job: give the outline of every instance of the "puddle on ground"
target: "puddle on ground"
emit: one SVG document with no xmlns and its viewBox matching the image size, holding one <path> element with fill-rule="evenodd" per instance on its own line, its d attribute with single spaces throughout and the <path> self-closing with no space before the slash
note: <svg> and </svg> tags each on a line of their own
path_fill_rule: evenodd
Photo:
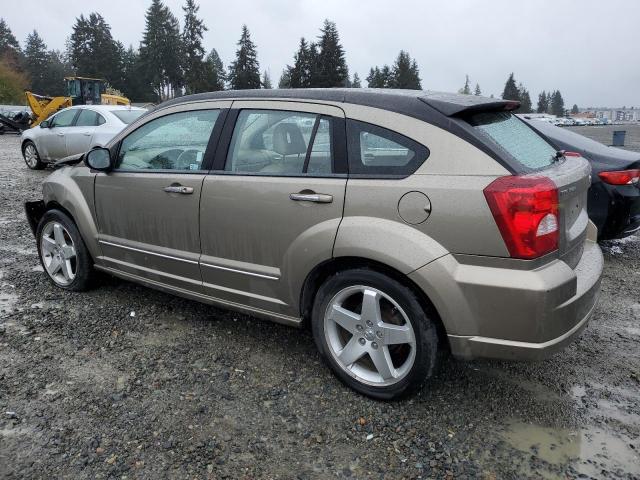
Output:
<svg viewBox="0 0 640 480">
<path fill-rule="evenodd" d="M 5 314 L 14 312 L 14 307 L 18 300 L 18 295 L 16 294 L 5 291 L 0 291 L 0 312 Z"/>
<path fill-rule="evenodd" d="M 619 468 L 624 472 L 638 472 L 640 461 L 640 441 L 622 437 L 614 436 L 601 429 L 593 427 L 572 430 L 559 428 L 547 428 L 521 422 L 512 422 L 502 434 L 503 439 L 513 448 L 526 454 L 544 461 L 551 466 L 548 470 L 538 464 L 534 469 L 528 461 L 521 465 L 521 475 L 548 478 L 557 478 L 559 471 L 571 466 L 576 472 L 597 478 L 601 478 L 603 469 L 615 473 Z"/>
</svg>

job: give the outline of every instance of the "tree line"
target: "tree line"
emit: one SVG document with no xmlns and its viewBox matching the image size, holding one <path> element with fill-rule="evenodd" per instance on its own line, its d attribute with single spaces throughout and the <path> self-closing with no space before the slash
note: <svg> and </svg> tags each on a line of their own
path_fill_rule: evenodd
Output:
<svg viewBox="0 0 640 480">
<path fill-rule="evenodd" d="M 215 48 L 207 51 L 203 45 L 203 35 L 208 29 L 199 13 L 199 7 L 194 0 L 186 0 L 182 8 L 182 23 L 161 0 L 152 0 L 145 14 L 145 27 L 138 48 L 126 47 L 112 36 L 111 27 L 99 13 L 77 16 L 64 51 L 50 49 L 36 30 L 28 35 L 22 48 L 5 21 L 0 17 L 0 103 L 22 103 L 24 89 L 51 96 L 64 95 L 63 77 L 74 75 L 107 79 L 111 93 L 120 93 L 137 102 L 156 102 L 184 94 L 231 89 L 273 88 L 268 69 L 261 70 L 256 46 L 246 25 L 242 26 L 234 60 L 226 68 Z M 277 84 L 279 88 L 361 87 L 362 82 L 357 72 L 350 76 L 345 54 L 335 22 L 325 20 L 316 38 L 309 40 L 302 36 L 292 62 L 284 68 Z M 423 89 L 418 65 L 408 52 L 401 50 L 392 65 L 373 66 L 365 79 L 369 88 Z M 533 111 L 529 91 L 510 74 L 501 98 L 521 101 L 520 111 L 526 113 Z M 559 90 L 539 95 L 537 112 L 564 113 L 564 102 Z M 472 90 L 468 74 L 460 93 L 482 95 L 479 84 Z"/>
<path fill-rule="evenodd" d="M 521 101 L 521 105 L 518 111 L 520 113 L 544 113 L 559 116 L 564 116 L 566 112 L 565 107 L 564 100 L 559 90 L 547 91 L 543 91 L 539 94 L 536 107 L 534 111 L 531 99 L 528 91 L 521 82 L 517 84 L 513 73 L 511 73 L 506 81 L 502 97 L 504 99 Z M 578 108 L 575 104 L 572 113 L 577 113 Z"/>
</svg>

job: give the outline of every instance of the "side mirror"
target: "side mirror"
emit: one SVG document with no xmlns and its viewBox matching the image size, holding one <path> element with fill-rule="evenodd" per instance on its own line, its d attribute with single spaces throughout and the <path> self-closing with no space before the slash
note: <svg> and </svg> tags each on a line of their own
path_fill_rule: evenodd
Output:
<svg viewBox="0 0 640 480">
<path fill-rule="evenodd" d="M 50 124 L 48 120 L 47 120 L 40 122 L 40 128 L 50 128 Z"/>
<path fill-rule="evenodd" d="M 105 148 L 97 148 L 92 150 L 85 154 L 84 160 L 86 165 L 90 168 L 94 170 L 100 171 L 107 172 L 112 169 L 112 165 L 110 151 Z"/>
</svg>

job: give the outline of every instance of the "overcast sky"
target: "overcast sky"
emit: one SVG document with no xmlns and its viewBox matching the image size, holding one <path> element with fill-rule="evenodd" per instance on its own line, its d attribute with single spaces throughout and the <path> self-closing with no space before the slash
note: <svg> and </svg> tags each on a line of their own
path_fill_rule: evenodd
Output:
<svg viewBox="0 0 640 480">
<path fill-rule="evenodd" d="M 534 105 L 541 90 L 560 89 L 568 106 L 576 103 L 580 106 L 640 106 L 640 1 L 634 0 L 361 0 L 242 0 L 214 1 L 200 0 L 200 14 L 209 29 L 204 38 L 206 50 L 216 47 L 226 66 L 233 58 L 242 23 L 246 23 L 257 46 L 261 68 L 269 70 L 275 84 L 286 63 L 291 63 L 300 37 L 315 38 L 324 19 L 336 21 L 351 73 L 358 72 L 363 81 L 372 65 L 392 64 L 400 49 L 407 50 L 419 63 L 423 89 L 454 91 L 463 86 L 465 74 L 469 74 L 472 84 L 479 83 L 484 94 L 500 95 L 510 71 L 529 89 Z M 76 17 L 82 13 L 99 12 L 111 26 L 113 36 L 125 44 L 138 47 L 144 27 L 144 14 L 151 0 L 23 0 L 19 2 L 0 0 L 0 13 L 21 43 L 35 27 L 50 48 L 63 49 Z M 182 23 L 182 0 L 165 0 Z"/>
</svg>

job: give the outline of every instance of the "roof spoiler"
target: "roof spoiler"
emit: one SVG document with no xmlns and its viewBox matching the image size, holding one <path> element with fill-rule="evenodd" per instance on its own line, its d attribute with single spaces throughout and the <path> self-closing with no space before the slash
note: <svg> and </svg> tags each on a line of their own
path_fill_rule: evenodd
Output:
<svg viewBox="0 0 640 480">
<path fill-rule="evenodd" d="M 482 112 L 499 111 L 513 111 L 520 107 L 520 101 L 498 99 L 483 97 L 474 95 L 439 93 L 429 93 L 425 95 L 417 98 L 423 102 L 449 117 Z"/>
</svg>

